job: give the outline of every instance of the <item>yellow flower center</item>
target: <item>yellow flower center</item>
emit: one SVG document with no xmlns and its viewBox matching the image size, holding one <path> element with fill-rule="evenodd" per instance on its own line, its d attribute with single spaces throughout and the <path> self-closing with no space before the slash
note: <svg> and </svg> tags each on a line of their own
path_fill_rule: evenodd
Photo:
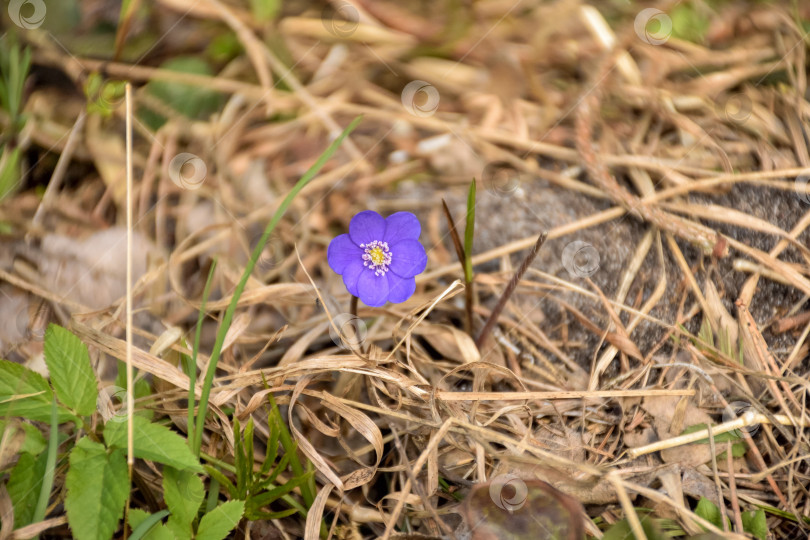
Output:
<svg viewBox="0 0 810 540">
<path fill-rule="evenodd" d="M 368 251 L 371 260 L 374 264 L 379 265 L 385 261 L 385 255 L 381 247 L 375 247 Z"/>
<path fill-rule="evenodd" d="M 363 248 L 364 252 L 362 256 L 364 266 L 374 271 L 375 275 L 380 276 L 385 275 L 392 260 L 392 254 L 387 243 L 382 241 L 375 241 L 364 244 L 360 244 L 359 247 Z"/>
</svg>

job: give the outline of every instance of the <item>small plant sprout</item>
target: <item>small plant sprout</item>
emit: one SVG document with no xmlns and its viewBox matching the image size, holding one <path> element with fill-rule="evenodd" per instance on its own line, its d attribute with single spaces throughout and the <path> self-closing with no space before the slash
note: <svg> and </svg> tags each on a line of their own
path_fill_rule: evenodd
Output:
<svg viewBox="0 0 810 540">
<path fill-rule="evenodd" d="M 411 297 L 415 290 L 415 276 L 424 271 L 427 261 L 427 256 L 424 248 L 418 239 L 422 228 L 415 215 L 409 212 L 397 212 L 386 218 L 373 211 L 368 210 L 356 214 L 351 220 L 348 234 L 342 234 L 331 241 L 327 251 L 328 262 L 333 271 L 342 276 L 347 291 L 371 307 L 379 307 L 387 302 L 400 303 Z"/>
</svg>

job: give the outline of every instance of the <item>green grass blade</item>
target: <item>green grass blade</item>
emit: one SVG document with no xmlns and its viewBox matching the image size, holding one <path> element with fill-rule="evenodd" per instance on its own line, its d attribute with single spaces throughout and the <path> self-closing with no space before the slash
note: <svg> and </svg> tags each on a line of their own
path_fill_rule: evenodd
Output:
<svg viewBox="0 0 810 540">
<path fill-rule="evenodd" d="M 309 181 L 315 176 L 331 157 L 349 134 L 355 129 L 362 117 L 357 117 L 349 125 L 321 155 L 312 167 L 305 173 L 288 194 L 274 214 L 254 249 L 241 278 L 232 296 L 231 301 L 226 310 L 219 328 L 206 373 L 201 393 L 199 412 L 196 419 L 193 450 L 195 454 L 199 455 L 211 388 L 224 341 L 231 324 L 238 302 L 256 263 L 260 256 L 269 237 L 284 214 L 294 198 Z"/>
<path fill-rule="evenodd" d="M 231 499 L 238 499 L 238 494 L 237 487 L 221 472 L 212 466 L 206 465 L 204 468 L 209 477 L 212 479 L 212 486 L 215 480 L 217 483 L 217 497 L 220 486 L 224 487 Z M 209 490 L 209 498 L 211 496 Z"/>
<path fill-rule="evenodd" d="M 169 510 L 163 510 L 153 514 L 152 514 L 147 518 L 137 527 L 133 531 L 128 540 L 139 540 L 157 523 L 165 517 L 169 515 Z"/>
<path fill-rule="evenodd" d="M 44 477 L 32 520 L 32 524 L 44 521 L 50 496 L 54 481 L 57 452 L 59 444 L 58 429 L 58 411 L 55 396 L 52 401 L 50 429 L 48 451 Z"/>
<path fill-rule="evenodd" d="M 279 439 L 286 455 L 290 455 L 290 468 L 292 469 L 294 476 L 298 477 L 303 476 L 306 472 L 298 457 L 297 450 L 297 444 L 293 439 L 287 427 L 283 422 L 279 422 Z M 311 483 L 305 483 L 301 488 L 301 494 L 308 508 L 313 504 L 315 496 Z M 275 414 L 282 418 L 279 410 L 272 395 L 268 393 L 268 399 Z"/>
<path fill-rule="evenodd" d="M 204 289 L 197 324 L 192 352 L 192 360 L 188 374 L 189 378 L 188 411 L 188 441 L 195 441 L 195 417 L 194 413 L 196 401 L 196 396 L 195 392 L 196 380 L 197 358 L 200 344 L 202 327 L 205 315 L 205 307 L 210 293 L 210 289 L 217 263 L 216 257 L 212 263 Z M 199 452 L 195 452 L 195 456 L 199 457 Z"/>
<path fill-rule="evenodd" d="M 254 439 L 254 424 L 251 415 L 244 430 L 243 443 L 244 461 L 243 465 L 245 470 L 244 474 L 245 474 L 247 484 L 249 485 L 253 482 L 254 476 L 253 472 L 254 462 L 254 453 L 253 449 Z"/>
<path fill-rule="evenodd" d="M 264 461 L 260 469 L 259 475 L 263 477 L 270 471 L 277 457 L 279 436 L 279 429 L 277 420 L 275 416 L 271 414 L 268 414 L 268 425 L 269 435 L 266 449 L 266 453 Z"/>
<path fill-rule="evenodd" d="M 220 484 L 216 477 L 212 477 L 209 486 L 209 490 L 208 497 L 206 503 L 206 513 L 211 512 L 217 505 L 219 496 L 219 492 Z"/>
<path fill-rule="evenodd" d="M 476 192 L 476 183 L 474 178 L 468 193 L 467 206 L 466 223 L 464 243 L 464 250 L 465 258 L 464 263 L 465 281 L 470 284 L 473 280 L 472 257 L 475 220 Z"/>
</svg>

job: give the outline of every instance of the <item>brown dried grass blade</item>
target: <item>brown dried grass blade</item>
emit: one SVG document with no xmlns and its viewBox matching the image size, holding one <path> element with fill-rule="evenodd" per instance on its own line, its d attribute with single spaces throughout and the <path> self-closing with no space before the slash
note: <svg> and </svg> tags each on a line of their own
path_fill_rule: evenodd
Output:
<svg viewBox="0 0 810 540">
<path fill-rule="evenodd" d="M 537 239 L 533 247 L 511 279 L 492 312 L 484 327 L 476 340 L 476 344 L 480 349 L 492 331 L 504 307 L 516 288 L 523 275 L 536 257 L 540 248 L 548 237 L 548 232 L 544 231 Z"/>
</svg>

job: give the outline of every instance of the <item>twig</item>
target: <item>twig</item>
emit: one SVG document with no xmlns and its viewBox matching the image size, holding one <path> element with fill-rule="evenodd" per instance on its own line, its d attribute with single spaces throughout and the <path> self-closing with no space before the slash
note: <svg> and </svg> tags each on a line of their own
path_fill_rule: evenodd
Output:
<svg viewBox="0 0 810 540">
<path fill-rule="evenodd" d="M 70 132 L 67 141 L 58 161 L 38 208 L 32 220 L 32 227 L 36 228 L 40 226 L 44 212 L 52 205 L 54 198 L 60 187 L 77 145 L 79 141 L 79 135 L 83 129 L 86 117 L 86 112 L 82 111 L 79 115 Z"/>
<path fill-rule="evenodd" d="M 692 389 L 639 389 L 637 390 L 600 390 L 590 391 L 586 390 L 560 391 L 516 391 L 496 392 L 438 391 L 434 394 L 440 399 L 446 401 L 471 401 L 475 400 L 492 401 L 535 400 L 570 399 L 596 399 L 603 398 L 607 399 L 637 397 L 672 396 L 696 396 L 696 391 Z"/>
<path fill-rule="evenodd" d="M 127 390 L 126 394 L 127 402 L 128 444 L 127 461 L 129 466 L 130 480 L 132 479 L 132 469 L 134 464 L 133 433 L 134 398 L 133 367 L 132 363 L 133 331 L 133 298 L 132 283 L 133 261 L 133 244 L 132 240 L 133 228 L 132 199 L 133 195 L 132 128 L 132 103 L 131 84 L 129 83 L 125 86 L 126 94 L 126 187 L 127 199 L 126 214 L 127 230 L 126 263 L 126 370 Z"/>
<path fill-rule="evenodd" d="M 127 461 L 130 485 L 132 483 L 134 467 L 134 396 L 133 343 L 133 289 L 132 285 L 133 267 L 133 167 L 132 156 L 133 152 L 132 121 L 132 90 L 131 83 L 127 83 L 125 87 L 126 107 L 126 223 L 127 227 L 126 246 L 126 373 L 127 388 L 126 395 L 127 423 Z M 126 512 L 129 516 L 130 498 L 128 495 L 126 503 Z M 124 540 L 128 534 L 128 529 L 124 527 Z"/>
<path fill-rule="evenodd" d="M 693 443 L 708 438 L 710 432 L 706 429 L 693 432 L 643 446 L 630 449 L 626 452 L 631 459 L 654 452 Z M 771 423 L 771 419 L 765 415 L 747 411 L 737 419 L 720 424 L 712 428 L 711 432 L 715 435 L 737 430 L 747 433 L 743 428 L 765 423 Z M 810 421 L 802 421 L 795 425 L 786 415 L 773 415 L 773 420 L 780 424 L 804 428 L 810 427 Z"/>
<path fill-rule="evenodd" d="M 732 447 L 731 441 L 726 441 L 726 454 L 728 474 L 729 490 L 729 498 L 732 507 L 736 529 L 739 533 L 744 530 L 742 522 L 739 501 L 737 497 L 736 486 L 736 482 L 733 464 Z"/>
<path fill-rule="evenodd" d="M 806 311 L 804 312 L 793 316 L 780 319 L 775 322 L 772 327 L 772 331 L 775 333 L 783 333 L 796 327 L 801 326 L 809 322 L 810 322 L 810 311 Z"/>
<path fill-rule="evenodd" d="M 495 325 L 506 303 L 509 299 L 516 288 L 521 278 L 533 261 L 548 235 L 548 231 L 544 231 L 537 239 L 532 249 L 513 276 L 490 315 L 490 316 L 475 343 L 480 349 L 485 342 Z"/>
</svg>

